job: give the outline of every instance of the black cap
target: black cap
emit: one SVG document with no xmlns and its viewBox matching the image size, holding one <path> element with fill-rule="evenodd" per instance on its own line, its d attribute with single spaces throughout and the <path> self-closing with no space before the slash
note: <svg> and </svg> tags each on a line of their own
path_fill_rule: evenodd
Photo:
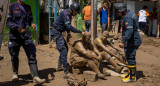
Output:
<svg viewBox="0 0 160 86">
<path fill-rule="evenodd" d="M 70 9 L 75 12 L 79 14 L 80 14 L 81 7 L 79 3 L 78 2 L 74 2 L 70 5 Z"/>
</svg>

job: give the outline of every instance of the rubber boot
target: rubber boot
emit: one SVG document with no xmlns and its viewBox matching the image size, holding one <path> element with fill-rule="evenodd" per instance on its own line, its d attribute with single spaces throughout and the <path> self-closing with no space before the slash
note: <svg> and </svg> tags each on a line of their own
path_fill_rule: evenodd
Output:
<svg viewBox="0 0 160 86">
<path fill-rule="evenodd" d="M 60 59 L 59 57 L 58 61 L 58 65 L 56 69 L 56 71 L 63 71 L 62 61 L 61 63 Z"/>
<path fill-rule="evenodd" d="M 18 77 L 18 68 L 19 64 L 17 63 L 12 63 L 13 76 L 12 77 L 12 82 L 17 82 L 19 80 Z"/>
<path fill-rule="evenodd" d="M 30 69 L 32 77 L 33 77 L 33 83 L 37 84 L 35 85 L 39 84 L 43 84 L 46 80 L 44 79 L 40 79 L 38 73 L 38 69 L 37 64 L 29 64 Z"/>
<path fill-rule="evenodd" d="M 136 66 L 128 66 L 129 70 L 128 76 L 127 74 L 124 79 L 121 80 L 124 82 L 131 82 L 136 81 Z"/>
<path fill-rule="evenodd" d="M 67 65 L 63 67 L 65 75 L 63 78 L 67 79 L 71 73 L 70 72 L 70 67 L 71 66 Z"/>
<path fill-rule="evenodd" d="M 129 68 L 128 71 L 128 72 L 120 76 L 123 78 L 127 78 L 130 72 Z"/>
</svg>

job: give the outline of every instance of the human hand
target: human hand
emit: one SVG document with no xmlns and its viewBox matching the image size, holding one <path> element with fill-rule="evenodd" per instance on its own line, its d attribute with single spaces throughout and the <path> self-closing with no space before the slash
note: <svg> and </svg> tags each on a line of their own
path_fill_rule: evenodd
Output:
<svg viewBox="0 0 160 86">
<path fill-rule="evenodd" d="M 124 43 L 120 43 L 119 46 L 121 48 L 125 47 L 124 46 Z"/>
<path fill-rule="evenodd" d="M 36 29 L 36 24 L 33 24 L 31 25 L 33 29 Z"/>
<path fill-rule="evenodd" d="M 85 34 L 85 32 L 80 33 L 84 36 Z"/>
<path fill-rule="evenodd" d="M 26 30 L 22 28 L 19 28 L 17 29 L 19 33 L 25 33 L 26 31 Z"/>
<path fill-rule="evenodd" d="M 102 11 L 102 7 L 98 9 L 100 10 L 99 11 L 101 12 Z"/>
</svg>

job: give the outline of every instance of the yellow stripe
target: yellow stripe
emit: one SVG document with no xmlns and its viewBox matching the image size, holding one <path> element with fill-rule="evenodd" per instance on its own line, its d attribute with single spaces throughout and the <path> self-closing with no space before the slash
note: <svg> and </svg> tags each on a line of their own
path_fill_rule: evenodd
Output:
<svg viewBox="0 0 160 86">
<path fill-rule="evenodd" d="M 123 79 L 122 78 L 123 82 L 128 82 L 129 78 L 130 80 L 130 74 L 129 77 Z"/>
<path fill-rule="evenodd" d="M 101 44 L 102 42 L 98 37 L 97 39 Z"/>
<path fill-rule="evenodd" d="M 128 68 L 128 73 L 125 74 L 120 77 L 124 78 L 129 75 L 130 71 Z"/>
<path fill-rule="evenodd" d="M 127 66 L 132 68 L 137 66 L 135 65 L 133 66 Z"/>
</svg>

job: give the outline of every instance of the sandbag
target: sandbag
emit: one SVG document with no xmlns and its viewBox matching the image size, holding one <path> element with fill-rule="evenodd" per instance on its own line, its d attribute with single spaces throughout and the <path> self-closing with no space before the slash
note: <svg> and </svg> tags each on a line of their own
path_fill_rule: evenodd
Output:
<svg viewBox="0 0 160 86">
<path fill-rule="evenodd" d="M 86 86 L 87 85 L 87 81 L 86 81 L 84 76 L 81 74 L 80 75 L 76 74 L 71 74 L 67 80 L 69 86 Z"/>
</svg>

